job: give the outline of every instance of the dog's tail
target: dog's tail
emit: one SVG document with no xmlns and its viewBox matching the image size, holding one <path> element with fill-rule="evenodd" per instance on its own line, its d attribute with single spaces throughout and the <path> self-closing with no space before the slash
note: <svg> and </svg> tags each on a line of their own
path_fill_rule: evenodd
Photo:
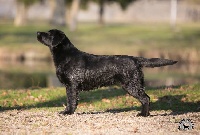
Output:
<svg viewBox="0 0 200 135">
<path fill-rule="evenodd" d="M 151 68 L 164 66 L 168 65 L 172 65 L 178 62 L 178 61 L 169 60 L 167 59 L 155 58 L 151 58 L 149 59 L 141 57 L 137 57 L 138 60 L 140 64 L 144 67 L 150 67 Z"/>
</svg>

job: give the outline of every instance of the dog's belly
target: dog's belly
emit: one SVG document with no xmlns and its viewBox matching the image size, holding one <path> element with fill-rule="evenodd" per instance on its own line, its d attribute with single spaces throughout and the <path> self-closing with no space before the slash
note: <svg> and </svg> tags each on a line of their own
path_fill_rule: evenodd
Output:
<svg viewBox="0 0 200 135">
<path fill-rule="evenodd" d="M 82 82 L 79 86 L 82 88 L 79 88 L 83 91 L 87 91 L 99 88 L 105 86 L 110 86 L 115 84 L 115 83 L 114 79 L 109 79 L 111 80 L 99 81 L 100 80 L 86 81 Z"/>
<path fill-rule="evenodd" d="M 109 73 L 103 72 L 105 73 L 98 73 L 98 76 L 96 72 L 95 75 L 89 74 L 91 75 L 86 76 L 88 75 L 86 75 L 83 81 L 79 86 L 81 87 L 81 90 L 85 90 L 86 91 L 91 90 L 105 86 L 111 86 L 109 85 L 119 84 L 120 80 L 119 78 L 123 78 L 118 76 L 121 76 L 118 74 L 113 73 Z"/>
</svg>

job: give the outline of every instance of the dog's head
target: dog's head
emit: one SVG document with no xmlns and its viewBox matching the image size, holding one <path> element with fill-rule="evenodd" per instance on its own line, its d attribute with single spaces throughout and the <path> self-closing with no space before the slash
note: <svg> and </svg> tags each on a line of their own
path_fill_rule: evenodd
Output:
<svg viewBox="0 0 200 135">
<path fill-rule="evenodd" d="M 38 41 L 47 46 L 51 48 L 53 48 L 63 43 L 62 42 L 67 39 L 68 42 L 69 40 L 64 33 L 64 32 L 61 31 L 56 29 L 51 29 L 53 30 L 49 30 L 48 32 L 37 32 L 37 37 Z"/>
</svg>

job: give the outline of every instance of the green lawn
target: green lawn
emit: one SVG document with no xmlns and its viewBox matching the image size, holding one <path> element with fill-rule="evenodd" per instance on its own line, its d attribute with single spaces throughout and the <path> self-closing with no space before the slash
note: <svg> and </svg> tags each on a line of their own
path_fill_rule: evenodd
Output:
<svg viewBox="0 0 200 135">
<path fill-rule="evenodd" d="M 28 109 L 32 108 L 36 109 L 40 108 L 50 110 L 62 110 L 65 103 L 66 96 L 64 88 L 48 88 L 44 89 L 24 90 L 0 90 L 0 96 L 1 94 L 0 102 L 1 108 L 0 106 L 0 111 L 10 110 L 15 109 Z M 186 85 L 173 88 L 164 88 L 154 89 L 156 88 L 151 89 L 147 88 L 146 92 L 151 98 L 151 110 L 170 110 L 173 112 L 193 112 L 200 111 L 200 84 L 194 85 Z M 103 111 L 123 111 L 136 110 L 140 110 L 140 104 L 134 97 L 130 96 L 119 87 L 113 86 L 115 87 L 107 87 L 87 92 L 81 92 L 77 112 L 82 112 Z"/>
<path fill-rule="evenodd" d="M 168 25 L 162 24 L 145 24 L 119 24 L 107 25 L 103 27 L 93 24 L 80 24 L 76 32 L 69 32 L 68 27 L 58 27 L 46 25 L 31 25 L 20 27 L 15 27 L 9 24 L 0 24 L 0 47 L 8 47 L 15 50 L 19 50 L 19 46 L 25 49 L 31 48 L 36 49 L 38 48 L 46 50 L 36 39 L 36 31 L 46 31 L 53 28 L 57 28 L 63 30 L 76 46 L 82 50 L 91 52 L 113 54 L 132 54 L 140 50 L 145 50 L 151 51 L 155 49 L 159 50 L 172 51 L 178 51 L 176 49 L 189 49 L 193 48 L 198 49 L 200 48 L 199 42 L 200 44 L 200 24 L 192 24 L 178 25 L 176 30 L 172 30 Z"/>
<path fill-rule="evenodd" d="M 18 53 L 24 53 L 28 51 L 34 51 L 38 52 L 44 56 L 49 58 L 50 54 L 47 47 L 38 42 L 36 38 L 36 31 L 47 31 L 51 29 L 55 28 L 63 30 L 75 46 L 81 50 L 91 53 L 100 54 L 122 54 L 149 57 L 163 57 L 173 59 L 180 61 L 200 62 L 200 58 L 198 57 L 200 53 L 200 37 L 200 24 L 182 24 L 178 25 L 176 29 L 172 30 L 169 25 L 163 24 L 109 24 L 104 26 L 100 26 L 96 24 L 88 23 L 83 23 L 78 26 L 78 30 L 74 32 L 70 32 L 67 27 L 59 27 L 47 25 L 33 25 L 35 24 L 19 27 L 15 27 L 10 24 L 0 24 L 0 50 L 4 49 L 3 52 Z"/>
</svg>

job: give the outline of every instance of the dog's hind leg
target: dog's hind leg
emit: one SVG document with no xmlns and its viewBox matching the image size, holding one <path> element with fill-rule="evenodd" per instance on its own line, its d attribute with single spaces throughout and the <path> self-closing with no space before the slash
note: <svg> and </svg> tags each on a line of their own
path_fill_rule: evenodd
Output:
<svg viewBox="0 0 200 135">
<path fill-rule="evenodd" d="M 150 115 L 149 111 L 150 101 L 150 97 L 145 93 L 144 88 L 144 82 L 143 73 L 141 72 L 135 72 L 134 74 L 134 78 L 128 82 L 124 85 L 122 86 L 125 91 L 126 91 L 135 98 L 139 100 L 141 102 L 142 106 L 141 114 L 140 112 L 138 115 L 139 116 L 148 116 Z"/>
<path fill-rule="evenodd" d="M 76 87 L 68 87 L 67 89 L 66 87 L 67 100 L 66 98 L 67 102 L 67 105 L 64 111 L 61 111 L 60 114 L 65 114 L 63 115 L 68 114 L 73 114 L 75 111 L 77 107 L 78 103 L 78 89 L 77 91 Z"/>
<path fill-rule="evenodd" d="M 141 103 L 142 105 L 142 109 L 141 113 L 138 114 L 138 116 L 145 116 L 145 117 L 150 115 L 149 111 L 150 107 L 150 98 L 145 92 L 137 98 Z"/>
</svg>

